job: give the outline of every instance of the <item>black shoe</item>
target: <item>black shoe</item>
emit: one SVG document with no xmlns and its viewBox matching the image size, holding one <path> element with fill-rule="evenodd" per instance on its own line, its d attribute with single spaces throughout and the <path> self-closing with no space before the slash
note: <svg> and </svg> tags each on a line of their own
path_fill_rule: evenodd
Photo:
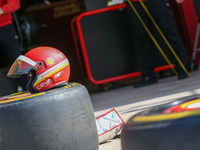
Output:
<svg viewBox="0 0 200 150">
<path fill-rule="evenodd" d="M 179 81 L 181 79 L 185 79 L 189 77 L 189 75 L 184 71 L 186 70 L 182 70 L 184 69 L 179 65 L 180 66 L 176 66 L 175 68 L 176 72 L 177 70 L 178 76 Z M 185 64 L 185 68 L 188 72 L 191 71 L 190 65 L 189 62 L 186 66 Z"/>
<path fill-rule="evenodd" d="M 186 74 L 179 74 L 178 77 L 179 81 L 181 79 L 184 79 L 190 77 Z"/>
<path fill-rule="evenodd" d="M 181 68 L 182 69 L 177 70 L 178 76 L 179 81 L 180 79 L 184 79 L 189 78 L 188 74 Z M 188 70 L 188 69 L 187 68 L 187 70 Z"/>
<path fill-rule="evenodd" d="M 157 83 L 157 81 L 156 77 L 155 77 L 143 76 L 145 77 L 141 77 L 143 78 L 137 83 L 133 85 L 135 88 L 146 86 L 152 84 Z"/>
<path fill-rule="evenodd" d="M 188 74 L 184 73 L 186 72 L 180 71 L 182 72 L 178 72 L 178 77 L 179 81 L 181 79 L 189 78 Z"/>
</svg>

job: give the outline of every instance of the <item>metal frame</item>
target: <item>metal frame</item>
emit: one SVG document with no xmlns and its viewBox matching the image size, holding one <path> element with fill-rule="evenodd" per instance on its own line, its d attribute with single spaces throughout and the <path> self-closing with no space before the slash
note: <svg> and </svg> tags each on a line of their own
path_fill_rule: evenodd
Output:
<svg viewBox="0 0 200 150">
<path fill-rule="evenodd" d="M 118 76 L 101 80 L 95 80 L 92 76 L 92 74 L 90 66 L 88 59 L 88 57 L 85 44 L 83 35 L 81 25 L 81 19 L 88 16 L 106 12 L 120 9 L 125 8 L 126 8 L 126 4 L 124 3 L 122 4 L 113 6 L 104 8 L 91 11 L 85 12 L 79 15 L 73 19 L 72 24 L 74 23 L 74 21 L 76 22 L 76 26 L 78 33 L 81 49 L 83 55 L 83 59 L 85 64 L 86 72 L 89 80 L 93 83 L 99 85 L 99 84 L 103 84 L 117 81 L 121 80 L 138 76 L 142 75 L 141 74 L 140 72 L 135 72 L 128 74 Z M 166 65 L 164 66 L 158 67 L 153 70 L 156 72 L 164 70 L 171 69 L 170 65 Z M 75 35 L 72 36 L 74 36 L 76 51 L 79 58 L 78 57 L 80 65 L 82 63 L 80 59 L 80 55 L 76 40 Z M 72 25 L 72 30 L 75 30 L 74 29 L 73 25 Z M 76 34 L 74 33 L 76 32 L 72 31 L 72 34 Z M 173 63 L 172 66 L 174 67 Z M 82 71 L 84 70 L 82 69 L 81 69 Z M 82 74 L 83 76 L 83 73 Z"/>
<path fill-rule="evenodd" d="M 200 51 L 200 48 L 197 47 L 198 43 L 199 35 L 200 27 L 200 23 L 198 19 L 198 22 L 196 32 L 194 46 L 193 50 L 192 59 L 191 69 L 193 70 L 194 68 L 194 64 L 197 50 L 198 51 Z M 200 70 L 200 61 L 199 63 L 199 72 Z"/>
</svg>

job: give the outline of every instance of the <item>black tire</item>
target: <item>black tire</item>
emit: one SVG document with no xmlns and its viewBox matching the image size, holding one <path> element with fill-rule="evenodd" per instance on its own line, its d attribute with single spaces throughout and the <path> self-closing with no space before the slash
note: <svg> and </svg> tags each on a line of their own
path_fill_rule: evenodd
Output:
<svg viewBox="0 0 200 150">
<path fill-rule="evenodd" d="M 185 111 L 178 112 L 174 113 L 163 114 L 163 111 L 167 109 L 176 105 L 190 101 L 200 97 L 200 95 L 193 95 L 195 96 L 186 97 L 165 105 L 162 105 L 142 112 L 135 115 L 129 119 L 125 125 L 122 130 L 121 139 L 122 150 L 191 150 L 199 150 L 200 144 L 200 109 Z"/>
<path fill-rule="evenodd" d="M 24 94 L 20 97 L 13 95 L 8 96 L 7 99 L 0 101 L 0 149 L 3 150 L 72 150 L 98 150 L 98 136 L 96 126 L 95 118 L 93 108 L 88 92 L 85 87 L 77 83 L 71 83 L 64 87 L 59 88 L 35 94 L 28 95 L 23 97 Z"/>
</svg>

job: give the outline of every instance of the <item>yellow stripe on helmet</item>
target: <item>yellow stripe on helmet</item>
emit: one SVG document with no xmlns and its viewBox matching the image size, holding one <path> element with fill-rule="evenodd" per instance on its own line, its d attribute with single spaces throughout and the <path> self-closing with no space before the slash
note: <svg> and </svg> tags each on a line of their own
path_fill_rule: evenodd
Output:
<svg viewBox="0 0 200 150">
<path fill-rule="evenodd" d="M 52 75 L 61 70 L 67 66 L 69 65 L 69 63 L 67 59 L 65 59 L 65 60 L 53 67 L 49 69 L 40 75 L 39 75 L 37 80 L 34 84 L 34 86 L 35 86 L 45 79 L 46 78 L 50 77 Z M 57 68 L 55 67 L 59 68 L 57 69 L 52 72 L 51 72 L 46 75 L 44 76 L 46 77 L 42 77 L 45 73 L 53 69 L 54 67 Z"/>
</svg>

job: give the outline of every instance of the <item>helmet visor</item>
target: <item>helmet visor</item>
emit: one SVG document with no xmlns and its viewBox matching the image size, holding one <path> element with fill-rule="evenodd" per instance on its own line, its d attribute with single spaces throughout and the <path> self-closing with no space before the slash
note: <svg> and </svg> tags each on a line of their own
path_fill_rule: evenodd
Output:
<svg viewBox="0 0 200 150">
<path fill-rule="evenodd" d="M 27 74 L 30 70 L 34 68 L 35 65 L 36 67 L 36 62 L 25 56 L 21 55 L 20 55 L 13 64 L 10 69 L 7 75 L 8 77 L 17 78 L 18 78 L 24 74 Z"/>
</svg>

